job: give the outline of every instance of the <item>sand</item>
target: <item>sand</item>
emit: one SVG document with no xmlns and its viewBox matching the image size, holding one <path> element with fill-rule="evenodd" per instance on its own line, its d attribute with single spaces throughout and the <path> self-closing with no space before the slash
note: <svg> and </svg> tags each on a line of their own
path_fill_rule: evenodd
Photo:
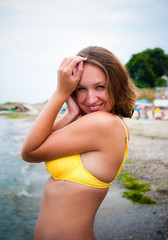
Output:
<svg viewBox="0 0 168 240">
<path fill-rule="evenodd" d="M 150 196 L 159 203 L 168 203 L 168 120 L 138 120 L 134 119 L 130 120 L 127 119 L 126 122 L 130 130 L 130 136 L 131 134 L 130 140 L 129 153 L 126 162 L 131 162 L 132 164 L 124 164 L 124 170 L 130 172 L 134 177 L 138 177 L 141 182 L 146 182 L 150 183 L 151 187 L 151 191 L 149 192 L 149 196 Z"/>
</svg>

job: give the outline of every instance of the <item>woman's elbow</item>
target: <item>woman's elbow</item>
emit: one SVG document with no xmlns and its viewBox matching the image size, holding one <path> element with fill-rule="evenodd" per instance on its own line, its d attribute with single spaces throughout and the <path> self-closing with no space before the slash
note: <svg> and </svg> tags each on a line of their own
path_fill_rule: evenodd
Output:
<svg viewBox="0 0 168 240">
<path fill-rule="evenodd" d="M 32 155 L 32 154 L 27 153 L 27 152 L 23 147 L 21 151 L 21 156 L 22 160 L 23 160 L 30 163 L 36 163 L 41 162 L 36 160 L 38 159 L 35 159 Z"/>
<path fill-rule="evenodd" d="M 26 161 L 27 162 L 34 162 L 32 160 L 24 149 L 22 149 L 21 152 L 21 156 L 22 160 Z"/>
</svg>

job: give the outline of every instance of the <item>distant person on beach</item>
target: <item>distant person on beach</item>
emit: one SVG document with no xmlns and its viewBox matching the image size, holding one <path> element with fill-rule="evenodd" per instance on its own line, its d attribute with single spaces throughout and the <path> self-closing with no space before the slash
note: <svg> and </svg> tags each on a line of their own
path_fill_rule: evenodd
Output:
<svg viewBox="0 0 168 240">
<path fill-rule="evenodd" d="M 91 46 L 80 51 L 76 56 L 72 57 L 64 58 L 58 70 L 57 86 L 51 98 L 38 116 L 25 141 L 22 150 L 22 157 L 25 161 L 37 163 L 45 162 L 47 170 L 51 175 L 46 184 L 41 204 L 39 215 L 34 234 L 34 240 L 80 240 L 84 239 L 89 240 L 95 240 L 93 229 L 95 215 L 99 207 L 106 195 L 110 186 L 120 171 L 128 152 L 128 142 L 129 136 L 128 129 L 122 118 L 125 117 L 131 118 L 134 110 L 135 102 L 135 97 L 134 86 L 125 68 L 113 54 L 108 50 L 104 48 L 95 46 Z M 67 111 L 62 118 L 56 119 L 64 102 L 67 102 Z"/>
<path fill-rule="evenodd" d="M 159 117 L 154 118 L 157 120 L 167 120 L 166 114 L 165 114 L 163 110 L 161 113 L 161 116 Z"/>
</svg>

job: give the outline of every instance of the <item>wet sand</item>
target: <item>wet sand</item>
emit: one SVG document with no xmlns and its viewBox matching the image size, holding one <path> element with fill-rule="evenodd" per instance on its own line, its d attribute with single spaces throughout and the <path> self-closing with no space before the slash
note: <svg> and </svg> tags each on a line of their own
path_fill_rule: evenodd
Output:
<svg viewBox="0 0 168 240">
<path fill-rule="evenodd" d="M 103 203 L 97 213 L 95 220 L 94 230 L 95 232 L 96 240 L 127 240 L 131 239 L 140 240 L 168 240 L 168 206 L 165 204 L 160 204 L 144 205 L 136 203 L 132 203 L 131 201 L 126 199 L 122 197 L 122 192 L 125 190 L 115 181 L 111 187 L 108 194 L 105 199 Z"/>
<path fill-rule="evenodd" d="M 97 240 L 124 240 L 133 239 L 140 240 L 144 239 L 155 240 L 168 240 L 168 121 L 125 119 L 126 122 L 130 130 L 131 137 L 130 141 L 128 157 L 123 167 L 124 171 L 129 171 L 134 177 L 138 177 L 141 183 L 146 182 L 151 184 L 151 191 L 144 194 L 149 196 L 157 202 L 156 204 L 148 205 L 144 205 L 132 202 L 122 197 L 122 192 L 125 191 L 117 180 L 113 183 L 109 190 L 109 192 L 99 210 L 96 216 L 95 223 L 95 234 Z"/>
</svg>

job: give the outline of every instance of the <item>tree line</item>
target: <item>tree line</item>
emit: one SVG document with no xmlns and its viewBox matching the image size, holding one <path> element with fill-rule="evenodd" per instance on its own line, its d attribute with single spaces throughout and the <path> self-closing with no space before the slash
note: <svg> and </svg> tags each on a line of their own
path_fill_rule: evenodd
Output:
<svg viewBox="0 0 168 240">
<path fill-rule="evenodd" d="M 132 79 L 137 87 L 142 88 L 150 88 L 158 86 L 166 86 L 167 84 L 165 77 L 168 77 L 168 55 L 164 53 L 164 51 L 160 48 L 156 48 L 152 49 L 147 49 L 141 52 L 132 55 L 131 59 L 126 63 L 126 66 Z"/>
</svg>

